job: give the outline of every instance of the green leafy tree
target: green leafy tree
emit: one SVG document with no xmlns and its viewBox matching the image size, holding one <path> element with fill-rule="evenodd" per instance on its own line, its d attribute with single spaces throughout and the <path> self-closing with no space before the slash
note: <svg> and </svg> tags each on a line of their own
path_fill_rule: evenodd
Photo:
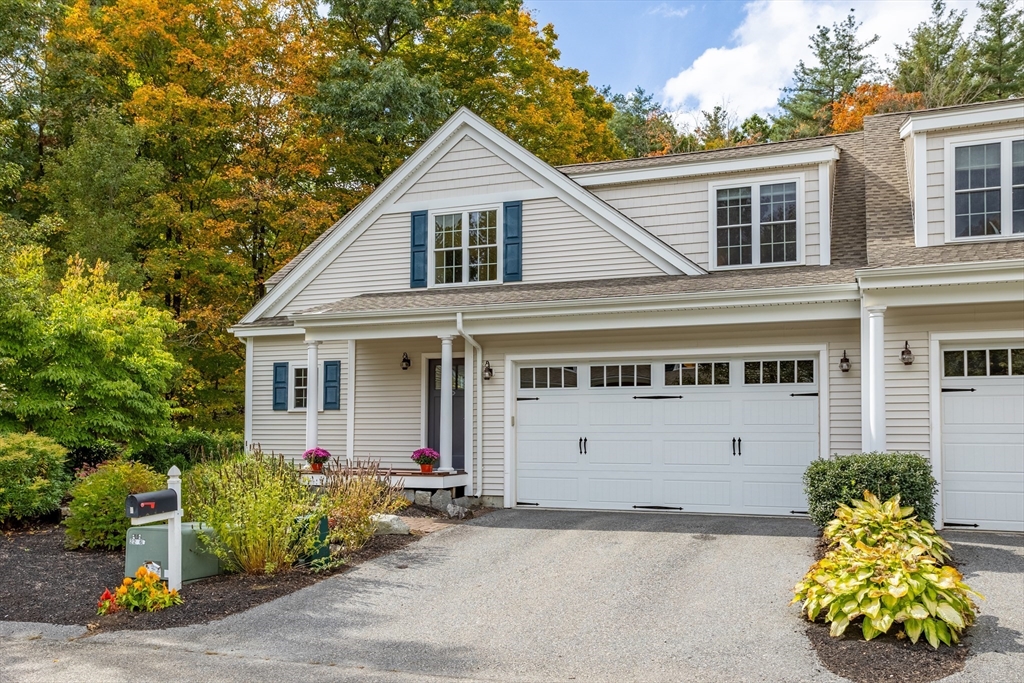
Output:
<svg viewBox="0 0 1024 683">
<path fill-rule="evenodd" d="M 695 140 L 679 131 L 668 113 L 659 102 L 655 101 L 654 96 L 638 86 L 634 91 L 626 95 L 618 94 L 612 95 L 607 87 L 603 92 L 605 97 L 615 106 L 615 113 L 609 125 L 628 157 L 641 157 L 654 156 L 683 151 L 690 151 L 696 147 Z"/>
<path fill-rule="evenodd" d="M 61 260 L 78 253 L 86 262 L 103 261 L 110 264 L 110 274 L 126 288 L 139 289 L 147 282 L 143 267 L 147 253 L 160 237 L 159 227 L 152 224 L 155 196 L 161 188 L 163 169 L 161 163 L 138 156 L 142 136 L 133 126 L 123 123 L 114 110 L 104 109 L 75 126 L 74 143 L 56 153 L 46 166 L 45 191 L 51 210 L 59 214 L 65 225 L 75 228 L 62 232 L 56 251 Z"/>
<path fill-rule="evenodd" d="M 1019 3 L 1008 0 L 982 0 L 978 3 L 982 13 L 978 20 L 971 41 L 972 54 L 970 69 L 982 83 L 980 99 L 991 100 L 1024 95 L 1024 11 Z"/>
<path fill-rule="evenodd" d="M 5 259 L 6 274 L 15 283 L 0 295 L 15 303 L 14 311 L 3 311 L 4 323 L 14 322 L 12 333 L 22 335 L 20 339 L 10 339 L 12 332 L 0 333 L 0 357 L 13 358 L 19 362 L 0 363 L 0 382 L 14 398 L 0 408 L 0 419 L 52 438 L 68 448 L 91 447 L 103 441 L 138 445 L 160 437 L 170 427 L 171 405 L 164 396 L 179 366 L 165 346 L 165 338 L 177 327 L 168 313 L 144 305 L 136 292 L 121 292 L 116 284 L 106 279 L 107 266 L 101 262 L 89 270 L 80 258 L 69 259 L 67 272 L 56 291 L 45 298 L 39 293 L 43 279 L 42 248 L 32 247 L 16 251 L 14 259 Z"/>
<path fill-rule="evenodd" d="M 770 121 L 755 113 L 751 115 L 741 123 L 737 131 L 740 144 L 756 144 L 769 142 L 773 140 L 774 129 Z"/>
<path fill-rule="evenodd" d="M 877 35 L 863 41 L 858 38 L 859 24 L 852 11 L 846 18 L 830 27 L 819 26 L 809 42 L 816 61 L 809 66 L 801 59 L 794 72 L 793 85 L 784 89 L 779 104 L 782 114 L 775 123 L 783 137 L 800 137 L 827 134 L 830 130 L 832 105 L 845 93 L 850 92 L 876 71 L 876 65 L 866 50 L 880 39 Z"/>
<path fill-rule="evenodd" d="M 981 91 L 970 66 L 970 52 L 968 43 L 962 35 L 962 29 L 967 10 L 958 11 L 947 8 L 943 0 L 932 0 L 932 16 L 913 30 L 907 43 L 896 46 L 896 55 L 891 75 L 893 85 L 903 93 L 922 92 L 924 107 L 938 107 L 965 103 L 974 100 Z"/>
</svg>

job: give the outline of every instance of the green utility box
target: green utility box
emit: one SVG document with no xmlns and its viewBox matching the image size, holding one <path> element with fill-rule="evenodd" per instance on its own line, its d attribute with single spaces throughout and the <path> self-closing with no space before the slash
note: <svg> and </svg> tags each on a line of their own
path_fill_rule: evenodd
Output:
<svg viewBox="0 0 1024 683">
<path fill-rule="evenodd" d="M 167 579 L 166 570 L 168 566 L 168 524 L 155 524 L 130 527 L 127 532 L 125 559 L 125 577 L 133 577 L 140 566 L 153 563 L 159 566 L 161 579 Z M 218 558 L 205 550 L 198 534 L 213 535 L 213 530 L 198 523 L 182 523 L 182 582 L 185 583 L 220 574 L 221 570 Z"/>
</svg>

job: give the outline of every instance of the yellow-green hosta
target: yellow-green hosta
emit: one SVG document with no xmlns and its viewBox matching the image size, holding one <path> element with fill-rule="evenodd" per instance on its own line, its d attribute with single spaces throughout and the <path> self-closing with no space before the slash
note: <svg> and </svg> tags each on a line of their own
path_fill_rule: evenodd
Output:
<svg viewBox="0 0 1024 683">
<path fill-rule="evenodd" d="M 943 540 L 929 523 L 915 518 L 913 507 L 901 507 L 899 494 L 884 503 L 869 491 L 864 491 L 864 500 L 852 500 L 853 506 L 842 505 L 836 510 L 834 519 L 825 527 L 824 535 L 829 541 L 838 542 L 845 539 L 851 543 L 859 542 L 872 547 L 896 542 L 922 548 L 940 562 L 948 559 L 949 544 Z"/>
<path fill-rule="evenodd" d="M 953 567 L 941 565 L 925 546 L 894 542 L 872 546 L 843 538 L 837 547 L 812 566 L 802 581 L 796 585 L 793 603 L 802 602 L 802 612 L 813 622 L 824 610 L 826 621 L 831 622 L 831 636 L 839 637 L 855 619 L 861 617 L 860 627 L 866 640 L 888 632 L 894 624 L 900 625 L 915 644 L 922 634 L 934 648 L 957 641 L 962 630 L 975 621 L 976 607 L 970 596 L 982 597 L 963 582 L 961 574 Z"/>
</svg>

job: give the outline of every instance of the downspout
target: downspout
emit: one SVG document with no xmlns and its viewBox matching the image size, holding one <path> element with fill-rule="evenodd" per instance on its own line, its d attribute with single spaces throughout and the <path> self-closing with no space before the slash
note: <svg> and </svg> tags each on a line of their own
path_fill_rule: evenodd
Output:
<svg viewBox="0 0 1024 683">
<path fill-rule="evenodd" d="M 463 316 L 461 312 L 456 313 L 456 325 L 458 333 L 475 348 L 475 365 L 474 380 L 476 384 L 475 400 L 476 406 L 476 427 L 474 431 L 476 462 L 473 477 L 476 482 L 474 486 L 474 494 L 479 498 L 482 494 L 482 469 L 483 465 L 482 442 L 482 408 L 483 380 L 482 376 L 483 360 L 482 347 L 463 329 Z"/>
</svg>

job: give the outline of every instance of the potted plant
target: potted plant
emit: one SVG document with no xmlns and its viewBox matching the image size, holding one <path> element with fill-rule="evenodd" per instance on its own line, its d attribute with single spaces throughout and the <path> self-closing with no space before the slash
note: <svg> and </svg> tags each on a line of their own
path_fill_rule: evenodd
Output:
<svg viewBox="0 0 1024 683">
<path fill-rule="evenodd" d="M 331 454 L 327 450 L 320 447 L 315 447 L 304 452 L 303 457 L 309 465 L 312 473 L 321 473 L 323 468 L 323 464 L 331 458 Z"/>
<path fill-rule="evenodd" d="M 419 449 L 413 452 L 411 459 L 420 464 L 421 472 L 426 473 L 431 473 L 435 464 L 439 461 L 439 453 L 428 447 Z"/>
</svg>

